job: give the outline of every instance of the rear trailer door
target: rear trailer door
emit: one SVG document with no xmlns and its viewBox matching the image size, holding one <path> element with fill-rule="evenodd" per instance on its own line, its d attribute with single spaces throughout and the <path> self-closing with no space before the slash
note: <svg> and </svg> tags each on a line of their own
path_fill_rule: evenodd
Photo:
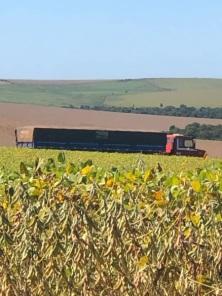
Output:
<svg viewBox="0 0 222 296">
<path fill-rule="evenodd" d="M 28 127 L 22 127 L 24 128 L 19 128 L 15 129 L 16 146 L 19 147 L 27 147 L 32 148 L 33 146 L 33 129 Z"/>
</svg>

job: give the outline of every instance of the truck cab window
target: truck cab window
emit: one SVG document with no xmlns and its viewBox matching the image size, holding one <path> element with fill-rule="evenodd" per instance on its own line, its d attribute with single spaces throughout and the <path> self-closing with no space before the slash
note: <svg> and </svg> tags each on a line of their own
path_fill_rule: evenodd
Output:
<svg viewBox="0 0 222 296">
<path fill-rule="evenodd" d="M 187 148 L 195 148 L 195 144 L 193 140 L 189 139 L 185 139 L 184 142 L 184 147 Z"/>
<path fill-rule="evenodd" d="M 184 138 L 180 137 L 182 138 L 178 138 L 177 142 L 178 144 L 178 148 L 182 149 L 183 148 L 195 148 L 195 143 L 193 139 L 188 139 Z"/>
</svg>

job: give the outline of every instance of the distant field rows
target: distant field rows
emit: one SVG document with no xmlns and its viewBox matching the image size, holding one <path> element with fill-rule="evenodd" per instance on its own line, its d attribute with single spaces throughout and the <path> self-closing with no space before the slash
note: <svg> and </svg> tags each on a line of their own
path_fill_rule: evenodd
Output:
<svg viewBox="0 0 222 296">
<path fill-rule="evenodd" d="M 11 80 L 0 80 L 0 102 L 7 102 L 33 104 L 51 106 L 68 106 L 80 107 L 81 105 L 96 106 L 130 106 L 141 107 L 160 106 L 161 103 L 164 106 L 170 105 L 177 106 L 184 104 L 191 106 L 199 107 L 203 106 L 208 107 L 221 107 L 222 89 L 222 79 L 183 79 L 166 78 L 162 79 L 107 80 L 87 81 L 45 81 Z"/>
<path fill-rule="evenodd" d="M 32 106 L 34 105 L 10 104 L 0 103 L 0 146 L 15 146 L 14 129 L 19 126 L 30 125 L 41 126 L 78 127 L 98 128 L 109 129 L 121 129 L 125 130 L 129 129 L 136 130 L 148 130 L 159 131 L 168 130 L 169 126 L 173 124 L 181 128 L 190 123 L 195 122 L 210 124 L 222 124 L 222 119 L 209 119 L 189 118 L 162 116 L 142 115 L 134 114 L 114 113 L 110 112 L 67 109 L 54 107 Z M 222 157 L 222 141 L 218 142 L 214 141 L 198 141 L 198 145 L 202 148 L 207 150 L 210 156 L 217 157 Z"/>
</svg>

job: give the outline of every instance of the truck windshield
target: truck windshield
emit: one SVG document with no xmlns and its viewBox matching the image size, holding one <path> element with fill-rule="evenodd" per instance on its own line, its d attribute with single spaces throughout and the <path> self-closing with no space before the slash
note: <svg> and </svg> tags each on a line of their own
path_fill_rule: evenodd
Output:
<svg viewBox="0 0 222 296">
<path fill-rule="evenodd" d="M 180 148 L 195 148 L 195 143 L 193 139 L 178 138 L 179 149 Z"/>
</svg>

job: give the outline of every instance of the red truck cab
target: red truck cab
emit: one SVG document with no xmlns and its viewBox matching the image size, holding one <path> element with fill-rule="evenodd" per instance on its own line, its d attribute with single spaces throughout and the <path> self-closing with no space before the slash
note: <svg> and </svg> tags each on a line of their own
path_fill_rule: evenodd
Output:
<svg viewBox="0 0 222 296">
<path fill-rule="evenodd" d="M 179 134 L 168 134 L 167 136 L 166 153 L 169 154 L 178 155 L 191 156 L 204 157 L 206 154 L 206 150 L 196 149 L 196 145 L 195 141 L 192 137 L 186 136 Z"/>
</svg>

